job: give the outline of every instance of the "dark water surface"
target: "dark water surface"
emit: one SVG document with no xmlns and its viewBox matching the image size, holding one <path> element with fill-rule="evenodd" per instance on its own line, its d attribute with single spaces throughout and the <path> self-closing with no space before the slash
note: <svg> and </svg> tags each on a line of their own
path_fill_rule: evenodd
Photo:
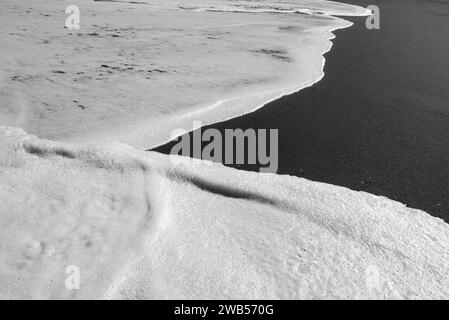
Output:
<svg viewBox="0 0 449 320">
<path fill-rule="evenodd" d="M 279 174 L 288 174 L 368 192 L 400 201 L 411 207 L 422 209 L 449 222 L 449 0 L 349 0 L 345 2 L 363 6 L 378 5 L 381 11 L 381 30 L 369 30 L 365 29 L 365 18 L 348 18 L 356 24 L 350 28 L 337 31 L 332 51 L 326 55 L 325 78 L 311 87 L 268 104 L 254 113 L 203 128 L 215 128 L 221 131 L 227 128 L 279 129 Z M 164 153 L 170 153 L 173 142 L 154 149 Z M 254 166 L 240 165 L 235 167 L 246 170 L 258 170 Z"/>
</svg>

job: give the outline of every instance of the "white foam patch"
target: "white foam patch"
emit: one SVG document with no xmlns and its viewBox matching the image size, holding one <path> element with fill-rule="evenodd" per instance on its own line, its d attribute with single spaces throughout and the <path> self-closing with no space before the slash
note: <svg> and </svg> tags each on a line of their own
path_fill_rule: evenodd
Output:
<svg viewBox="0 0 449 320">
<path fill-rule="evenodd" d="M 349 22 L 329 15 L 367 15 L 366 9 L 333 2 L 304 0 L 292 1 L 181 1 L 177 0 L 132 2 L 79 0 L 77 4 L 80 8 L 81 29 L 77 31 L 63 28 L 66 17 L 61 2 L 54 0 L 16 1 L 4 2 L 0 14 L 0 44 L 3 53 L 0 58 L 2 69 L 0 88 L 0 124 L 19 126 L 40 137 L 66 141 L 121 141 L 140 148 L 148 148 L 170 140 L 171 131 L 179 128 L 190 129 L 194 120 L 209 124 L 250 112 L 279 97 L 313 84 L 323 76 L 324 54 L 331 47 L 332 30 L 349 26 Z M 237 9 L 249 12 L 230 12 Z M 310 14 L 295 14 L 296 11 Z"/>
<path fill-rule="evenodd" d="M 179 7 L 197 11 L 235 12 L 246 13 L 283 13 L 288 14 L 292 13 L 313 14 L 335 15 L 346 16 L 363 16 L 371 13 L 370 10 L 351 5 L 336 2 L 326 1 L 307 0 L 287 1 L 227 1 L 197 0 L 189 3 L 189 5 L 182 5 Z M 191 5 L 192 3 L 198 5 L 198 6 Z"/>
<path fill-rule="evenodd" d="M 441 220 L 382 197 L 294 177 L 236 171 L 217 164 L 174 165 L 169 156 L 151 152 L 142 152 L 121 144 L 93 147 L 50 142 L 27 135 L 22 129 L 0 127 L 0 298 L 198 298 L 202 299 L 307 298 L 449 298 L 449 226 Z M 80 272 L 80 290 L 68 290 L 66 266 L 77 266 Z"/>
</svg>

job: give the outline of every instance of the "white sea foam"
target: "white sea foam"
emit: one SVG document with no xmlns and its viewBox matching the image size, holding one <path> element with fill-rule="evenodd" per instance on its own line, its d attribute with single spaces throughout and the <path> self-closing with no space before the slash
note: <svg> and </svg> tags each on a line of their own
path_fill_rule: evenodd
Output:
<svg viewBox="0 0 449 320">
<path fill-rule="evenodd" d="M 119 143 L 90 148 L 46 141 L 27 135 L 21 129 L 0 127 L 0 298 L 207 298 L 212 299 L 297 298 L 449 298 L 449 225 L 421 211 L 407 208 L 400 203 L 362 192 L 293 177 L 237 171 L 217 164 L 205 165 L 201 162 L 187 166 L 174 166 L 167 155 L 140 151 Z M 66 285 L 68 265 L 78 268 L 80 276 L 79 290 L 71 290 Z"/>
<path fill-rule="evenodd" d="M 183 8 L 198 11 L 232 12 L 249 13 L 283 13 L 287 14 L 291 13 L 312 14 L 337 15 L 344 16 L 346 15 L 351 16 L 366 15 L 371 12 L 368 10 L 364 10 L 359 7 L 342 3 L 327 1 L 306 0 L 292 1 L 285 1 L 281 0 L 277 1 L 268 0 L 262 1 L 231 1 L 209 0 L 195 0 L 197 1 L 190 2 L 189 5 L 183 5 L 180 1 L 180 7 Z"/>
<path fill-rule="evenodd" d="M 345 15 L 363 15 L 368 11 L 358 7 L 323 1 L 218 1 L 208 0 L 186 1 L 145 1 L 136 3 L 80 0 L 81 28 L 78 32 L 63 29 L 65 17 L 61 12 L 61 1 L 36 0 L 4 3 L 0 15 L 0 43 L 3 53 L 0 58 L 3 72 L 0 87 L 0 124 L 19 126 L 38 136 L 57 140 L 90 142 L 121 141 L 140 148 L 147 148 L 167 141 L 175 128 L 190 128 L 193 120 L 208 124 L 250 112 L 262 106 L 267 102 L 310 85 L 322 78 L 324 59 L 322 54 L 330 48 L 331 31 L 349 26 L 349 21 L 317 13 Z M 297 14 L 292 12 L 307 12 L 311 14 Z"/>
</svg>

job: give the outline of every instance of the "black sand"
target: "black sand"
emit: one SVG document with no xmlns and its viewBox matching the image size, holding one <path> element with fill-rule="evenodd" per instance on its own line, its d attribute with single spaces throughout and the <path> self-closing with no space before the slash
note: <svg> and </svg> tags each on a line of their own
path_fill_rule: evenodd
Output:
<svg viewBox="0 0 449 320">
<path fill-rule="evenodd" d="M 449 222 L 449 1 L 426 0 L 349 0 L 345 2 L 363 6 L 378 5 L 381 11 L 381 30 L 369 30 L 365 29 L 365 18 L 348 18 L 356 24 L 348 29 L 337 31 L 332 51 L 326 55 L 325 78 L 317 84 L 300 92 L 280 99 L 251 114 L 207 127 L 223 130 L 227 128 L 279 128 L 279 174 L 293 175 L 381 195 L 404 203 L 411 207 L 422 209 Z M 165 153 L 170 153 L 172 143 L 154 150 Z M 258 170 L 253 166 L 234 166 L 246 170 Z"/>
</svg>

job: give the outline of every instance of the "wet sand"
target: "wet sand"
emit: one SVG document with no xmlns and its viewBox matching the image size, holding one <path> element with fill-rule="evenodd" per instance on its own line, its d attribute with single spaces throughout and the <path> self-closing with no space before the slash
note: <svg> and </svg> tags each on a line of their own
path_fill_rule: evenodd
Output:
<svg viewBox="0 0 449 320">
<path fill-rule="evenodd" d="M 449 221 L 449 89 L 448 58 L 449 3 L 443 1 L 409 0 L 348 0 L 347 3 L 363 6 L 378 5 L 381 11 L 381 30 L 369 30 L 365 29 L 365 18 L 346 18 L 356 24 L 350 28 L 337 31 L 332 51 L 326 55 L 325 77 L 314 86 L 268 104 L 260 110 L 244 116 L 203 128 L 215 128 L 223 131 L 228 128 L 279 129 L 279 174 L 288 174 L 385 196 Z M 173 142 L 154 149 L 169 154 Z M 256 166 L 240 165 L 235 167 L 245 170 L 259 170 Z"/>
</svg>

